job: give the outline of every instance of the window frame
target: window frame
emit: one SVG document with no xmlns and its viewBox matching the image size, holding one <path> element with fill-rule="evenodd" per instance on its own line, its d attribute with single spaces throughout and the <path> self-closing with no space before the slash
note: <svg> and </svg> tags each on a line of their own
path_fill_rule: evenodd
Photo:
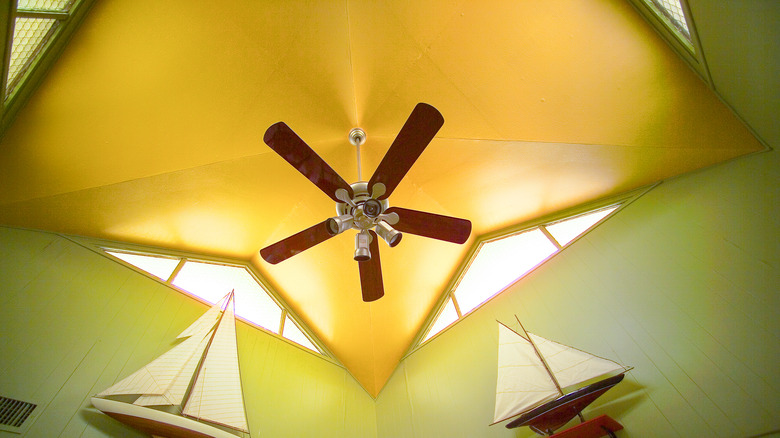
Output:
<svg viewBox="0 0 780 438">
<path fill-rule="evenodd" d="M 308 327 L 303 323 L 298 315 L 293 311 L 289 307 L 274 288 L 261 276 L 250 262 L 220 257 L 211 257 L 200 254 L 178 251 L 157 247 L 131 244 L 123 242 L 60 234 L 58 235 L 91 250 L 96 253 L 147 277 L 189 298 L 208 306 L 213 304 L 173 284 L 175 277 L 188 261 L 244 268 L 249 274 L 267 294 L 281 309 L 280 320 L 278 334 L 238 315 L 236 319 L 252 327 L 298 348 L 308 353 L 326 360 L 343 368 L 345 367 L 336 357 Z M 138 255 L 154 256 L 178 259 L 178 264 L 166 280 L 165 280 L 115 256 L 111 255 L 106 251 Z M 291 320 L 318 351 L 311 349 L 283 336 L 284 321 L 288 316 Z"/>
<path fill-rule="evenodd" d="M 454 275 L 445 288 L 433 309 L 429 314 L 418 333 L 413 340 L 410 347 L 401 360 L 409 356 L 417 350 L 427 345 L 449 330 L 458 325 L 459 322 L 478 311 L 515 284 L 533 273 L 541 266 L 547 263 L 590 232 L 659 184 L 655 183 L 623 194 L 586 203 L 529 221 L 524 222 L 477 237 Z M 483 244 L 509 236 L 539 228 L 556 247 L 556 251 L 529 270 L 524 274 L 486 300 L 463 314 L 454 292 Z M 546 230 L 544 226 L 608 208 L 617 205 L 616 209 L 573 239 L 565 245 L 560 245 L 554 237 Z M 432 336 L 427 335 L 433 327 L 449 299 L 452 299 L 458 315 L 457 319 Z"/>
<path fill-rule="evenodd" d="M 667 18 L 653 6 L 649 4 L 653 0 L 627 0 L 634 8 L 653 28 L 682 59 L 692 67 L 703 80 L 713 87 L 713 82 L 705 59 L 693 16 L 687 0 L 679 0 L 683 11 L 690 36 L 689 42 L 676 27 L 668 22 Z"/>
<path fill-rule="evenodd" d="M 3 63 L 0 69 L 0 94 L 2 101 L 0 108 L 0 137 L 13 121 L 18 112 L 40 83 L 66 46 L 70 37 L 81 23 L 96 0 L 74 0 L 68 12 L 59 12 L 18 9 L 18 0 L 10 0 L 0 11 L 0 53 Z M 7 93 L 10 60 L 13 43 L 16 18 L 26 18 L 49 18 L 59 21 L 47 36 L 27 63 L 28 67 L 21 71 L 11 92 Z"/>
</svg>

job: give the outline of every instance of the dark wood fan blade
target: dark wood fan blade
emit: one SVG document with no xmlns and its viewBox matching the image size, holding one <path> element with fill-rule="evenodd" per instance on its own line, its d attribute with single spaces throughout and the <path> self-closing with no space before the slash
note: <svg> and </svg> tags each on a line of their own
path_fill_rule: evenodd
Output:
<svg viewBox="0 0 780 438">
<path fill-rule="evenodd" d="M 399 231 L 454 243 L 461 244 L 467 240 L 471 232 L 471 221 L 463 219 L 396 207 L 390 207 L 384 213 L 389 214 L 394 212 L 399 215 L 399 222 L 392 226 Z"/>
<path fill-rule="evenodd" d="M 372 240 L 369 247 L 371 255 L 371 259 L 363 262 L 358 262 L 359 266 L 363 302 L 369 302 L 374 301 L 380 298 L 384 295 L 383 282 L 378 242 L 378 237 L 374 231 L 369 230 Z"/>
<path fill-rule="evenodd" d="M 328 231 L 327 220 L 326 220 L 291 236 L 262 249 L 260 253 L 263 259 L 272 264 L 276 264 L 291 257 L 328 239 L 334 236 Z"/>
<path fill-rule="evenodd" d="M 337 202 L 341 202 L 335 195 L 337 189 L 343 188 L 353 197 L 353 192 L 350 185 L 341 177 L 295 133 L 283 122 L 278 122 L 267 129 L 264 136 L 264 142 L 308 179 L 318 187 L 332 199 Z"/>
<path fill-rule="evenodd" d="M 424 103 L 418 103 L 400 131 L 369 181 L 368 186 L 370 192 L 375 183 L 385 184 L 386 192 L 378 198 L 383 199 L 390 195 L 443 125 L 444 119 L 440 112 L 432 106 Z"/>
</svg>

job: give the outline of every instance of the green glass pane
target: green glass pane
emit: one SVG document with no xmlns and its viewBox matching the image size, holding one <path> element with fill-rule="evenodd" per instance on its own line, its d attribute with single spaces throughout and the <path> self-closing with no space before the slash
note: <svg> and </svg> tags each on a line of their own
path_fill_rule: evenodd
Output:
<svg viewBox="0 0 780 438">
<path fill-rule="evenodd" d="M 671 26 L 675 28 L 690 42 L 690 34 L 680 0 L 645 0 L 648 4 L 656 10 Z"/>
<path fill-rule="evenodd" d="M 29 66 L 33 58 L 40 50 L 51 34 L 54 26 L 57 21 L 53 19 L 31 18 L 16 18 L 15 22 L 13 42 L 10 59 L 7 83 L 7 94 L 10 94 L 17 80 Z"/>
<path fill-rule="evenodd" d="M 68 12 L 75 0 L 18 0 L 17 9 L 26 10 L 47 11 Z"/>
</svg>

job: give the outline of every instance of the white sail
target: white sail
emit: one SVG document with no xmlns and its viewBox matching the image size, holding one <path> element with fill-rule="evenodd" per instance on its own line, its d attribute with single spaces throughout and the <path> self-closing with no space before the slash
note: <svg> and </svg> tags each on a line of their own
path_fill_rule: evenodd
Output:
<svg viewBox="0 0 780 438">
<path fill-rule="evenodd" d="M 177 337 L 177 339 L 193 336 L 196 333 L 208 332 L 216 325 L 229 294 L 228 294 L 211 307 L 211 308 L 181 333 Z"/>
<path fill-rule="evenodd" d="M 189 416 L 232 427 L 241 431 L 248 432 L 241 388 L 235 330 L 235 319 L 232 299 L 230 299 L 217 328 L 197 376 L 189 397 L 183 408 L 182 414 Z"/>
<path fill-rule="evenodd" d="M 192 342 L 196 347 L 190 356 L 179 369 L 178 373 L 174 376 L 165 376 L 170 379 L 165 390 L 161 395 L 145 394 L 139 397 L 133 404 L 143 406 L 166 405 L 180 405 L 183 399 L 202 356 L 208 343 L 210 331 L 201 336 L 199 333 L 184 342 Z"/>
<path fill-rule="evenodd" d="M 494 424 L 530 410 L 562 395 L 553 381 L 530 341 L 499 322 L 498 370 Z M 529 336 L 544 359 L 561 388 L 565 389 L 599 376 L 614 372 L 626 371 L 624 367 L 612 361 L 595 356 L 580 350 L 551 341 L 528 332 Z"/>
<path fill-rule="evenodd" d="M 200 333 L 195 333 L 199 336 L 193 336 L 173 348 L 139 370 L 97 395 L 99 396 L 137 394 L 148 395 L 163 395 L 173 381 L 181 372 L 191 357 L 202 355 L 205 344 L 201 346 L 201 341 L 209 331 L 203 326 Z M 195 372 L 193 367 L 190 373 Z"/>
<path fill-rule="evenodd" d="M 180 334 L 177 338 L 188 338 L 147 365 L 93 398 L 93 405 L 108 413 L 120 413 L 133 412 L 132 418 L 140 418 L 149 427 L 159 427 L 161 431 L 174 424 L 196 433 L 207 429 L 209 436 L 234 436 L 226 432 L 181 416 L 173 416 L 157 410 L 143 407 L 157 405 L 182 405 L 182 413 L 186 416 L 205 420 L 248 432 L 239 373 L 235 326 L 234 295 L 232 291 Z M 140 395 L 132 404 L 99 398 L 111 395 Z M 189 390 L 188 400 L 184 400 Z M 134 422 L 126 422 L 134 427 Z"/>
<path fill-rule="evenodd" d="M 96 395 L 101 397 L 111 395 L 142 394 L 162 394 L 165 388 L 159 386 L 156 380 L 146 367 L 144 367 L 116 384 Z"/>
<path fill-rule="evenodd" d="M 580 350 L 528 333 L 548 365 L 559 384 L 563 389 L 609 373 L 626 370 L 623 366 L 613 361 L 601 358 Z"/>
<path fill-rule="evenodd" d="M 500 422 L 519 413 L 554 399 L 560 394 L 541 361 L 536 354 L 532 345 L 525 339 L 502 324 L 499 324 L 498 370 L 494 422 Z"/>
</svg>

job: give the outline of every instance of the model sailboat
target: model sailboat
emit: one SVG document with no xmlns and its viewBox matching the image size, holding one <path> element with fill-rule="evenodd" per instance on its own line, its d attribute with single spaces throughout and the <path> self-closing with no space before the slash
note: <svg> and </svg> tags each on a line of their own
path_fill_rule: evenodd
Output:
<svg viewBox="0 0 780 438">
<path fill-rule="evenodd" d="M 234 294 L 232 291 L 177 337 L 187 339 L 134 373 L 92 398 L 93 406 L 115 419 L 154 436 L 169 437 L 206 437 L 235 438 L 237 432 L 248 432 L 238 364 L 234 308 Z M 127 396 L 138 396 L 131 403 Z"/>
<path fill-rule="evenodd" d="M 507 428 L 527 426 L 539 434 L 549 435 L 579 414 L 582 419 L 580 411 L 602 394 L 622 380 L 625 372 L 629 370 L 618 363 L 548 340 L 522 330 L 522 335 L 499 322 L 498 370 L 494 424 L 515 417 L 520 416 L 507 424 Z M 612 431 L 623 427 L 606 417 L 612 426 Z"/>
</svg>

